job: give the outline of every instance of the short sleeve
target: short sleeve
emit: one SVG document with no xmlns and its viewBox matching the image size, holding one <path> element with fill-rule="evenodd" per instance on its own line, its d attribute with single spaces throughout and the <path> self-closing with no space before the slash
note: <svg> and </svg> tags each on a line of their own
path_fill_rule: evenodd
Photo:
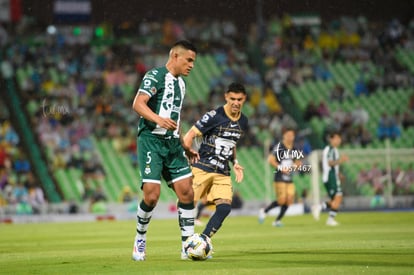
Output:
<svg viewBox="0 0 414 275">
<path fill-rule="evenodd" d="M 206 133 L 215 126 L 216 117 L 217 113 L 215 110 L 213 110 L 206 113 L 196 122 L 194 126 L 204 135 Z"/>
<path fill-rule="evenodd" d="M 142 92 L 146 94 L 151 97 L 155 95 L 158 91 L 158 85 L 159 81 L 157 80 L 156 76 L 158 72 L 157 70 L 152 70 L 148 72 L 147 72 L 144 77 L 140 85 L 138 92 Z"/>
</svg>

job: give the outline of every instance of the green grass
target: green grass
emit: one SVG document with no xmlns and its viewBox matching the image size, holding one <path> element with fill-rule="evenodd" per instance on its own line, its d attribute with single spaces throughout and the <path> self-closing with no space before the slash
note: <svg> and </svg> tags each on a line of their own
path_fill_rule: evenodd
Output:
<svg viewBox="0 0 414 275">
<path fill-rule="evenodd" d="M 182 261 L 179 258 L 180 241 L 177 220 L 152 220 L 148 234 L 147 262 L 134 262 L 130 259 L 134 234 L 135 221 L 124 221 L 53 224 L 24 224 L 0 225 L 0 274 L 236 274 L 391 274 L 414 274 L 414 213 L 341 213 L 338 218 L 342 225 L 334 229 L 324 226 L 325 216 L 317 223 L 310 216 L 288 217 L 284 219 L 285 224 L 283 228 L 271 228 L 272 218 L 268 218 L 264 224 L 259 225 L 255 217 L 229 217 L 222 228 L 213 239 L 215 253 L 213 259 L 202 262 Z M 201 232 L 199 227 L 195 230 Z"/>
</svg>

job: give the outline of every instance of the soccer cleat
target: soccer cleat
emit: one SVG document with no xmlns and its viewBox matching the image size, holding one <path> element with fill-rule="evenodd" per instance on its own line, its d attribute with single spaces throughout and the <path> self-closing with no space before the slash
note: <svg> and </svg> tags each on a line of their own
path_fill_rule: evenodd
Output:
<svg viewBox="0 0 414 275">
<path fill-rule="evenodd" d="M 311 210 L 313 216 L 316 221 L 318 221 L 320 219 L 320 215 L 322 208 L 323 207 L 319 204 L 315 205 L 313 205 Z"/>
<path fill-rule="evenodd" d="M 329 218 L 326 223 L 327 226 L 338 226 L 339 224 L 335 219 Z"/>
<path fill-rule="evenodd" d="M 264 208 L 261 208 L 259 211 L 258 220 L 259 224 L 262 224 L 264 221 L 266 217 L 266 212 L 265 214 Z"/>
<path fill-rule="evenodd" d="M 132 259 L 135 261 L 144 261 L 146 256 L 146 240 L 144 239 L 140 239 L 136 237 L 135 239 L 133 251 L 132 255 Z"/>
<path fill-rule="evenodd" d="M 188 260 L 189 259 L 187 254 L 184 250 L 183 248 L 181 251 L 181 260 Z"/>
<path fill-rule="evenodd" d="M 272 226 L 277 227 L 282 227 L 283 225 L 284 224 L 280 221 L 274 221 L 272 224 Z"/>
</svg>

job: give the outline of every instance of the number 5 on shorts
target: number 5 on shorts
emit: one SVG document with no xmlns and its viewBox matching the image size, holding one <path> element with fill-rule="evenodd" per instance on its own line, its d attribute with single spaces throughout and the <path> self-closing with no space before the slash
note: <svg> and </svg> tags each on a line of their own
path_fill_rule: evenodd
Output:
<svg viewBox="0 0 414 275">
<path fill-rule="evenodd" d="M 150 164 L 152 159 L 151 156 L 151 152 L 147 152 L 147 157 L 146 164 Z"/>
</svg>

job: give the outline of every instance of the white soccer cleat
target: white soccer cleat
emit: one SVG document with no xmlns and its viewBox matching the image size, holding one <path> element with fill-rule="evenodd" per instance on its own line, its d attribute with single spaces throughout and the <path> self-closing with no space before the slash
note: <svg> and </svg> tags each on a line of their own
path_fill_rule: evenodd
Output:
<svg viewBox="0 0 414 275">
<path fill-rule="evenodd" d="M 338 226 L 339 224 L 335 219 L 329 218 L 326 223 L 327 226 Z"/>
<path fill-rule="evenodd" d="M 187 254 L 184 250 L 183 248 L 181 251 L 181 260 L 188 260 L 189 259 Z"/>
<path fill-rule="evenodd" d="M 264 208 L 262 208 L 259 210 L 258 221 L 261 225 L 264 221 L 266 217 L 266 212 L 265 214 Z"/>
<path fill-rule="evenodd" d="M 315 205 L 313 205 L 311 210 L 313 217 L 316 221 L 319 221 L 320 217 L 320 214 L 322 210 L 322 206 L 319 204 Z"/>
<path fill-rule="evenodd" d="M 274 221 L 272 224 L 272 226 L 277 227 L 282 227 L 283 225 L 284 224 L 280 221 Z"/>
<path fill-rule="evenodd" d="M 146 253 L 146 240 L 144 239 L 140 239 L 136 237 L 135 239 L 133 251 L 132 255 L 132 259 L 135 261 L 145 261 Z"/>
</svg>

